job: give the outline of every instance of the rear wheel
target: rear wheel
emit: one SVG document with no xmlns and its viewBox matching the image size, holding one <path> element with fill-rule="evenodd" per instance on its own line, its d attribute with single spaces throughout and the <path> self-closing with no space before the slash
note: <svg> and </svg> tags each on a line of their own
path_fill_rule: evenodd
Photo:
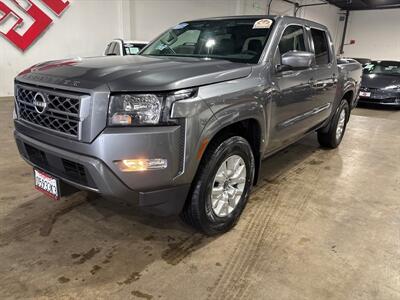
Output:
<svg viewBox="0 0 400 300">
<path fill-rule="evenodd" d="M 318 132 L 318 140 L 321 146 L 329 148 L 334 148 L 338 147 L 342 140 L 346 129 L 350 113 L 350 108 L 347 100 L 343 99 L 341 102 L 339 107 L 331 121 L 328 125 L 328 131 L 325 132 L 322 130 Z"/>
<path fill-rule="evenodd" d="M 191 192 L 181 215 L 183 220 L 190 225 L 208 235 L 213 235 L 226 232 L 234 226 L 239 218 L 247 202 L 253 181 L 255 165 L 253 153 L 250 145 L 244 138 L 237 136 L 233 136 L 225 139 L 221 138 L 211 144 L 204 155 L 197 174 L 192 186 Z"/>
</svg>

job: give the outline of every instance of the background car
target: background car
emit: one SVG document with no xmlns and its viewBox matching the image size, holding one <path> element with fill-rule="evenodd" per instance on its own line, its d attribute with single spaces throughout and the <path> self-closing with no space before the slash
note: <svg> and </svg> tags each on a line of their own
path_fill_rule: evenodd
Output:
<svg viewBox="0 0 400 300">
<path fill-rule="evenodd" d="M 149 42 L 143 41 L 129 41 L 121 39 L 115 39 L 108 44 L 104 53 L 105 56 L 118 56 L 133 55 L 137 55 L 148 43 Z"/>
<path fill-rule="evenodd" d="M 372 61 L 371 59 L 367 58 L 351 58 L 357 61 L 364 66 Z"/>
<path fill-rule="evenodd" d="M 343 65 L 351 63 L 357 63 L 361 64 L 361 63 L 354 59 L 350 58 L 337 58 L 337 64 L 339 65 Z"/>
<path fill-rule="evenodd" d="M 400 61 L 372 61 L 364 67 L 363 75 L 359 97 L 359 103 L 363 103 L 363 102 L 383 105 L 400 106 Z"/>
</svg>

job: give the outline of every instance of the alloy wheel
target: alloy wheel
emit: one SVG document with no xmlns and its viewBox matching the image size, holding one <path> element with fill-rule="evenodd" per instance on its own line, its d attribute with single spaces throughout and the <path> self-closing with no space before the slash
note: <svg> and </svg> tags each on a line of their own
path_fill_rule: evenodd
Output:
<svg viewBox="0 0 400 300">
<path fill-rule="evenodd" d="M 211 194 L 212 211 L 219 217 L 225 217 L 232 213 L 237 206 L 243 194 L 246 182 L 247 172 L 245 163 L 242 157 L 238 155 L 232 155 L 222 162 L 214 178 Z"/>
</svg>

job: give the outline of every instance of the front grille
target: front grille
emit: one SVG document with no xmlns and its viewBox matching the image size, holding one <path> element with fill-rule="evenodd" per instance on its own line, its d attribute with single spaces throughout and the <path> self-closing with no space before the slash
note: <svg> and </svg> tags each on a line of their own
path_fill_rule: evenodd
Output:
<svg viewBox="0 0 400 300">
<path fill-rule="evenodd" d="M 361 91 L 367 92 L 372 91 L 378 90 L 375 88 L 361 87 L 360 90 Z"/>
<path fill-rule="evenodd" d="M 82 164 L 68 160 L 68 159 L 58 157 L 52 154 L 45 152 L 25 143 L 20 143 L 19 148 L 22 144 L 25 148 L 26 152 L 22 151 L 23 154 L 27 160 L 28 160 L 36 166 L 46 172 L 46 171 L 58 177 L 66 179 L 79 184 L 85 186 L 96 188 L 93 180 L 90 175 Z"/>
<path fill-rule="evenodd" d="M 16 93 L 16 98 L 19 118 L 25 121 L 39 126 L 71 137 L 78 138 L 79 136 L 80 119 L 79 115 L 80 111 L 80 96 L 74 95 L 64 95 L 61 93 L 22 86 L 17 86 Z M 47 105 L 43 112 L 41 110 L 37 111 L 35 103 L 35 97 L 39 92 L 47 104 Z"/>
</svg>

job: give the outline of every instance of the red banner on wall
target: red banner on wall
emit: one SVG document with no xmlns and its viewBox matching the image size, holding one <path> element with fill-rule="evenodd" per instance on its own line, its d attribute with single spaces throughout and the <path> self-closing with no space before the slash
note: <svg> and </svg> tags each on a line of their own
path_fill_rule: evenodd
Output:
<svg viewBox="0 0 400 300">
<path fill-rule="evenodd" d="M 7 39 L 10 42 L 23 51 L 30 47 L 44 32 L 49 27 L 53 21 L 50 14 L 44 11 L 31 0 L 0 0 L 0 35 Z M 66 0 L 35 0 L 40 2 L 56 15 L 60 17 L 63 12 L 67 9 L 70 3 Z"/>
</svg>

